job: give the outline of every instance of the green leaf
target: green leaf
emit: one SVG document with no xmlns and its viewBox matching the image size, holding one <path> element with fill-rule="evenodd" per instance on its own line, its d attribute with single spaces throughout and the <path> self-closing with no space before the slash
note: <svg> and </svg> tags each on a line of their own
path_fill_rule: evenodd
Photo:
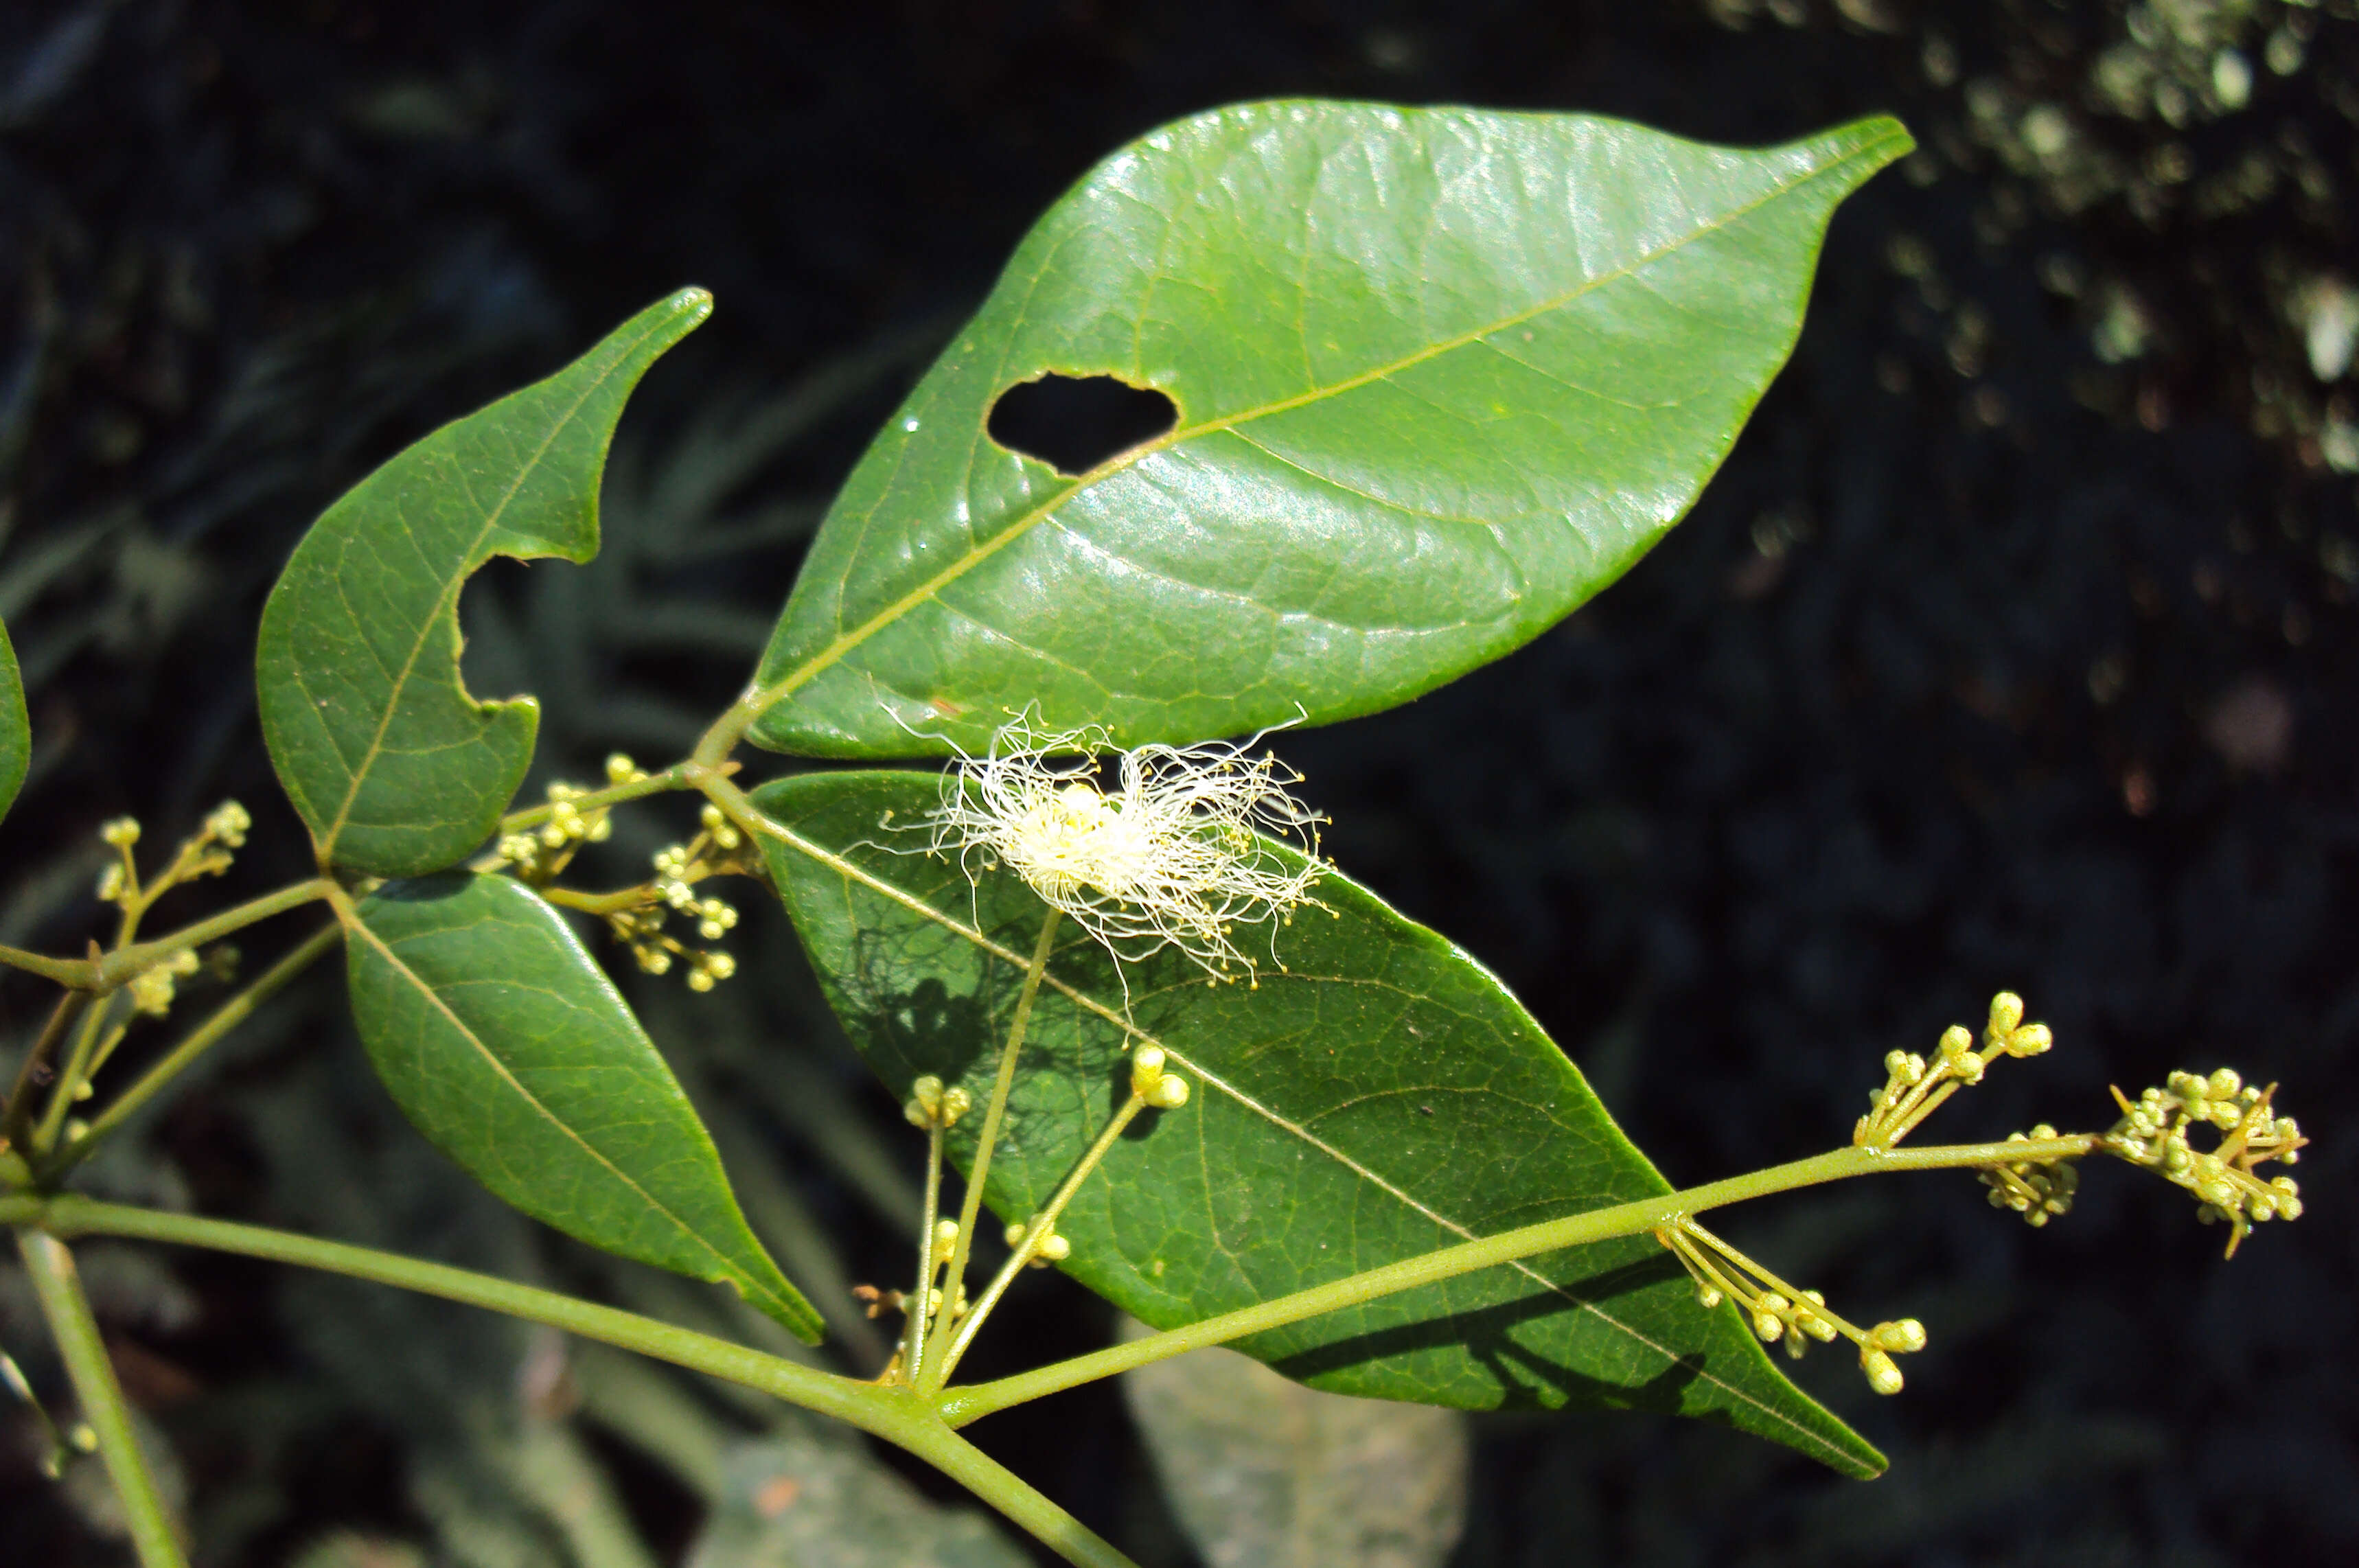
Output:
<svg viewBox="0 0 2359 1568">
<path fill-rule="evenodd" d="M 1590 116 L 1280 101 L 1229 107 L 1173 124 L 1114 154 L 1040 219 L 982 309 L 875 440 L 827 517 L 756 676 L 754 739 L 773 748 L 842 757 L 911 755 L 913 728 L 975 748 L 1003 713 L 1038 701 L 1049 728 L 1103 723 L 1121 745 L 1238 733 L 1296 716 L 1321 723 L 1398 703 L 1521 645 L 1616 579 L 1689 507 L 1795 342 L 1824 227 L 1842 197 L 1913 145 L 1896 120 L 1872 118 L 1776 149 L 1723 149 Z M 999 447 L 984 427 L 1002 393 L 1047 374 L 1111 376 L 1169 395 L 1179 409 L 1173 430 L 1074 477 Z"/>
<path fill-rule="evenodd" d="M 4 624 L 0 626 L 0 817 L 4 817 L 15 800 L 27 776 L 30 756 L 30 730 L 19 664 Z"/>
<path fill-rule="evenodd" d="M 524 1212 L 602 1249 L 730 1287 L 799 1336 L 816 1344 L 821 1329 L 818 1314 L 762 1249 L 742 1216 L 711 1139 L 681 1089 L 615 989 L 558 913 L 531 890 L 506 877 L 455 873 L 385 886 L 358 902 L 347 942 L 352 1005 L 375 1071 L 413 1124 L 495 1193 Z"/>
<path fill-rule="evenodd" d="M 1493 976 L 1448 942 L 1334 873 L 1275 940 L 1288 973 L 1265 964 L 1256 988 L 1213 985 L 1176 953 L 1129 967 L 1129 1028 L 1120 979 L 1098 945 L 1078 931 L 1059 943 L 1038 998 L 986 1197 L 1003 1219 L 1032 1214 L 1126 1094 L 1125 1032 L 1159 1044 L 1195 1090 L 1185 1107 L 1151 1116 L 1117 1144 L 1058 1224 L 1073 1247 L 1065 1270 L 1150 1325 L 1170 1328 L 1475 1237 L 1671 1190 L 1613 1124 L 1577 1071 Z M 1636 1407 L 1710 1417 L 1777 1440 L 1856 1475 L 1882 1469 L 1876 1452 L 1785 1379 L 1731 1308 L 1705 1312 L 1675 1260 L 1642 1236 L 1470 1274 L 1238 1342 L 1236 1347 L 1320 1389 L 1467 1408 Z M 894 833 L 939 803 L 933 774 L 808 774 L 763 787 L 753 799 L 775 822 L 762 838 L 774 879 L 853 1041 L 897 1095 L 924 1073 L 963 1084 L 981 1105 L 1045 906 L 1012 874 L 983 872 L 973 887 L 958 866 L 916 853 L 923 835 Z M 953 1130 L 952 1152 L 966 1164 L 978 1115 Z"/>
<path fill-rule="evenodd" d="M 597 497 L 608 444 L 628 394 L 647 367 L 710 314 L 711 295 L 690 288 L 644 310 L 566 369 L 432 433 L 393 458 L 330 507 L 299 544 L 265 605 L 256 676 L 265 736 L 283 785 L 313 835 L 321 864 L 388 877 L 440 870 L 468 855 L 493 832 L 530 763 L 538 714 L 531 698 L 479 703 L 461 681 L 458 599 L 468 578 L 495 555 L 588 561 L 598 549 Z"/>
<path fill-rule="evenodd" d="M 1353 1568 L 1439 1568 L 1457 1543 L 1465 1523 L 1470 1449 L 1464 1416 L 1455 1411 L 1332 1395 L 1293 1383 L 1243 1356 L 1216 1347 L 1136 1368 L 1123 1376 L 1125 1393 L 1173 1510 L 1210 1568 L 1261 1568 L 1276 1564 L 1350 1564 Z M 1126 1338 L 1147 1332 L 1126 1321 Z"/>
</svg>

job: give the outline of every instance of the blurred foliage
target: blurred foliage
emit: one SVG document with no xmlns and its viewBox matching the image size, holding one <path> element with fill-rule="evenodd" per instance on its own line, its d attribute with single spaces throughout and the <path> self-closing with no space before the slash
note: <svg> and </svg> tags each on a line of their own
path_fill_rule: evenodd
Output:
<svg viewBox="0 0 2359 1568">
<path fill-rule="evenodd" d="M 463 604 L 473 689 L 542 695 L 541 783 L 593 778 L 609 749 L 667 761 L 743 683 L 818 507 L 1031 218 L 1106 147 L 1189 109 L 1263 93 L 1308 93 L 1609 112 L 1701 137 L 1763 143 L 1870 110 L 1900 114 L 1927 150 L 1838 219 L 1799 351 L 1692 517 L 1613 593 L 1516 658 L 1402 712 L 1288 739 L 1344 866 L 1502 972 L 1675 1181 L 1719 1176 L 1840 1140 L 1886 1048 L 1921 1048 L 2003 984 L 2058 1027 L 2060 1049 L 1942 1114 L 1958 1136 L 2104 1113 L 2104 1086 L 2233 1058 L 2320 1127 L 2350 1121 L 2359 1079 L 2359 741 L 2350 364 L 2359 35 L 2347 3 L 1853 0 L 1192 5 L 639 6 L 614 0 L 234 6 L 219 0 L 45 0 L 0 11 L 0 604 L 22 661 L 35 741 L 26 791 L 1 831 L 0 940 L 71 952 L 97 928 L 98 822 L 131 811 L 168 835 L 233 794 L 258 819 L 224 900 L 305 874 L 299 829 L 267 778 L 248 678 L 260 594 L 318 507 L 408 439 L 531 377 L 647 298 L 693 281 L 719 295 L 716 321 L 652 377 L 608 479 L 605 551 L 593 567 L 495 565 Z M 2260 1236 L 2229 1267 L 2174 1203 L 2095 1172 L 2069 1221 L 2036 1233 L 1993 1215 L 1964 1179 L 1811 1196 L 1731 1218 L 1730 1236 L 1864 1310 L 1923 1317 L 1934 1336 L 1902 1399 L 1872 1406 L 1846 1367 L 1805 1378 L 1894 1456 L 1893 1474 L 1864 1488 L 1732 1434 L 1624 1417 L 1479 1420 L 1462 1564 L 2343 1562 L 2359 1542 L 2359 1367 L 2331 1331 L 2359 1287 L 2359 1236 L 2328 1225 Z M 178 1457 L 207 1564 L 682 1562 L 731 1519 L 730 1479 L 826 1439 L 715 1387 L 563 1350 L 461 1310 L 220 1259 L 92 1247 L 88 1269 L 125 1381 Z M 368 1078 L 328 977 L 286 996 L 87 1179 L 94 1191 L 334 1233 L 601 1291 L 641 1310 L 761 1334 L 724 1301 L 538 1233 L 419 1143 Z M 776 915 L 733 932 L 740 975 L 710 996 L 624 979 L 719 1139 L 755 1226 L 827 1314 L 839 1366 L 873 1370 L 882 1347 L 842 1285 L 900 1277 L 915 1151 L 830 1024 Z M 1111 1389 L 993 1417 L 977 1438 L 1153 1568 L 1196 1561 Z M 0 1406 L 0 1562 L 117 1562 L 90 1493 L 41 1479 L 28 1424 Z M 984 1377 L 1110 1333 L 1103 1309 L 1039 1277 L 972 1367 Z M 610 862 L 619 883 L 685 829 L 685 807 L 623 813 Z M 62 1384 L 0 1276 L 0 1333 L 52 1403 Z M 0 987 L 0 1055 L 22 1049 L 43 999 L 18 979 Z M 2354 1181 L 2348 1144 L 2323 1141 L 2303 1176 L 2322 1198 Z M 249 971 L 289 938 L 260 928 Z"/>
</svg>

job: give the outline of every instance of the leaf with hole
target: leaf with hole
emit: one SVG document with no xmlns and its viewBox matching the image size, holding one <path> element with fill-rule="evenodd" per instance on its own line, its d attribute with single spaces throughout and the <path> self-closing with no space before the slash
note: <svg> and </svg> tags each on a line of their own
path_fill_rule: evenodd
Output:
<svg viewBox="0 0 2359 1568">
<path fill-rule="evenodd" d="M 25 780 L 30 761 L 30 735 L 28 716 L 19 665 L 5 625 L 0 625 L 0 817 L 5 817 Z"/>
<path fill-rule="evenodd" d="M 300 542 L 265 605 L 257 659 L 257 687 L 265 737 L 281 781 L 313 837 L 321 864 L 382 876 L 415 875 L 455 864 L 489 836 L 531 762 L 538 710 L 530 697 L 486 703 L 469 695 L 461 678 L 458 598 L 468 578 L 495 555 L 587 561 L 598 549 L 597 498 L 608 445 L 628 394 L 647 367 L 710 314 L 711 296 L 691 288 L 647 308 L 566 369 L 429 435 L 386 463 L 329 508 Z"/>
<path fill-rule="evenodd" d="M 1158 130 L 1108 158 L 1038 221 L 984 306 L 875 441 L 825 520 L 755 677 L 753 739 L 778 750 L 872 757 L 980 744 L 1006 713 L 1037 702 L 1049 728 L 1104 724 L 1122 745 L 1239 733 L 1297 715 L 1321 723 L 1398 703 L 1523 644 L 1614 580 L 1688 509 L 1794 343 L 1826 223 L 1845 194 L 1912 145 L 1897 121 L 1872 118 L 1771 150 L 1718 148 L 1590 116 L 1283 101 L 1222 108 Z M 1101 443 L 1131 441 L 1158 426 L 1142 397 L 1169 402 L 1170 428 L 1126 448 L 1063 449 L 1097 419 Z M 1026 427 L 1078 474 L 1006 447 Z M 1131 390 L 1135 406 L 1075 398 L 1103 377 Z M 1061 417 L 1034 393 L 1065 396 Z"/>
<path fill-rule="evenodd" d="M 1173 952 L 1130 967 L 1128 1024 L 1122 985 L 1101 948 L 1068 925 L 1035 1010 L 986 1197 L 1004 1219 L 1032 1214 L 1127 1093 L 1125 1046 L 1152 1039 L 1194 1089 L 1182 1109 L 1151 1114 L 1121 1139 L 1058 1223 L 1072 1247 L 1066 1271 L 1151 1325 L 1174 1327 L 1479 1236 L 1670 1190 L 1609 1118 L 1577 1071 L 1494 977 L 1451 944 L 1333 873 L 1285 928 L 1237 933 L 1240 943 L 1276 943 L 1256 987 L 1207 985 L 1203 972 Z M 1704 1312 L 1676 1261 L 1642 1236 L 1472 1273 L 1240 1341 L 1236 1347 L 1320 1389 L 1473 1409 L 1580 1406 L 1664 1410 L 1717 1420 L 1786 1443 L 1848 1474 L 1875 1474 L 1882 1458 L 1775 1368 L 1732 1308 Z M 897 1095 L 930 1073 L 984 1100 L 1045 906 L 1018 878 L 924 856 L 922 833 L 895 832 L 938 804 L 939 780 L 928 773 L 808 774 L 762 787 L 753 799 L 772 820 L 762 840 L 773 877 L 852 1040 Z M 980 1115 L 953 1129 L 952 1152 L 965 1165 Z"/>
<path fill-rule="evenodd" d="M 817 1343 L 820 1317 L 757 1243 L 733 1196 L 712 1139 L 670 1072 L 614 988 L 558 913 L 531 890 L 507 877 L 454 873 L 384 886 L 357 903 L 348 922 L 348 971 L 354 1016 L 375 1072 L 415 1126 L 493 1192 L 522 1211 L 597 1247 L 704 1280 L 726 1284 L 800 1337 Z"/>
</svg>

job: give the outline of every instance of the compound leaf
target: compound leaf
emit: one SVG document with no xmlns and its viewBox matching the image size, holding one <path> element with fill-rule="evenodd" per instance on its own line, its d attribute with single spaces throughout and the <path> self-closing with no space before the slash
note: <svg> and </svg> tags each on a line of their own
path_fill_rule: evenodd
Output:
<svg viewBox="0 0 2359 1568">
<path fill-rule="evenodd" d="M 827 517 L 756 672 L 753 739 L 782 751 L 871 757 L 979 745 L 1006 713 L 1036 702 L 1051 730 L 1102 723 L 1122 745 L 1235 734 L 1296 716 L 1321 723 L 1398 703 L 1523 644 L 1617 578 L 1688 508 L 1793 345 L 1829 215 L 1850 190 L 1913 145 L 1897 121 L 1872 118 L 1776 149 L 1718 148 L 1594 117 L 1278 101 L 1222 108 L 1162 128 L 1109 157 L 1038 221 L 982 309 L 876 438 Z M 1109 378 L 1167 397 L 1177 411 L 1169 431 L 1071 474 L 998 444 L 989 425 L 1004 393 L 1048 375 Z"/>
<path fill-rule="evenodd" d="M 802 1338 L 817 1343 L 821 1320 L 753 1236 L 731 1192 L 712 1139 L 666 1064 L 617 992 L 558 913 L 535 893 L 509 878 L 461 872 L 386 885 L 357 902 L 348 933 L 348 969 L 354 1018 L 377 1073 L 414 1125 L 498 1196 L 527 1214 L 598 1247 L 702 1279 L 726 1284 Z"/>
<path fill-rule="evenodd" d="M 647 367 L 711 313 L 711 295 L 691 288 L 647 308 L 566 369 L 432 433 L 394 457 L 331 506 L 302 539 L 264 607 L 257 659 L 257 689 L 266 740 L 283 785 L 313 836 L 321 865 L 384 876 L 412 876 L 453 865 L 488 837 L 530 764 L 538 713 L 531 698 L 483 703 L 469 695 L 461 679 L 458 599 L 467 579 L 494 555 L 587 561 L 598 549 L 597 497 L 608 444 L 628 394 Z"/>
<path fill-rule="evenodd" d="M 10 809 L 27 776 L 30 757 L 30 730 L 20 668 L 5 625 L 0 625 L 0 818 Z"/>
<path fill-rule="evenodd" d="M 1577 1071 L 1494 976 L 1449 942 L 1333 873 L 1274 940 L 1288 970 L 1265 964 L 1256 988 L 1213 985 L 1175 953 L 1130 966 L 1128 994 L 1100 947 L 1072 928 L 1051 957 L 988 1184 L 988 1202 L 1006 1219 L 1034 1214 L 1128 1090 L 1123 1053 L 1133 1038 L 1158 1042 L 1195 1088 L 1186 1105 L 1135 1126 L 1059 1221 L 1073 1249 L 1066 1271 L 1140 1319 L 1167 1329 L 1478 1236 L 1671 1190 L 1614 1126 Z M 1876 1451 L 1785 1379 L 1731 1307 L 1704 1312 L 1676 1261 L 1642 1236 L 1469 1274 L 1240 1341 L 1235 1347 L 1319 1389 L 1473 1409 L 1578 1406 L 1656 1409 L 1707 1417 L 1785 1443 L 1853 1475 L 1881 1470 Z M 1045 907 L 1015 876 L 926 858 L 893 833 L 939 802 L 932 774 L 856 772 L 801 775 L 757 789 L 771 874 L 851 1039 L 896 1094 L 926 1073 L 965 1085 L 980 1105 Z M 964 1164 L 977 1115 L 951 1135 Z"/>
</svg>

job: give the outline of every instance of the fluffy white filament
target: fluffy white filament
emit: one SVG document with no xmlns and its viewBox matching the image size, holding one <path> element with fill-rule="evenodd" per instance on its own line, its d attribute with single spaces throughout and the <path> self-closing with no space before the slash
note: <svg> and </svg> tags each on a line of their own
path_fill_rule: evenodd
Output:
<svg viewBox="0 0 2359 1568">
<path fill-rule="evenodd" d="M 1254 975 L 1256 964 L 1232 940 L 1234 927 L 1271 921 L 1274 961 L 1276 924 L 1304 901 L 1321 873 L 1316 830 L 1323 820 L 1287 792 L 1300 778 L 1272 757 L 1248 755 L 1260 735 L 1242 744 L 1207 742 L 1183 747 L 1152 745 L 1120 753 L 1118 786 L 1110 793 L 1099 788 L 1097 757 L 1111 746 L 1103 729 L 1044 733 L 1027 711 L 996 731 L 984 757 L 961 756 L 943 776 L 940 806 L 927 817 L 934 853 L 956 852 L 973 881 L 980 851 L 988 869 L 1003 865 L 1125 963 L 1176 946 L 1217 979 Z M 1289 866 L 1260 834 L 1288 841 L 1308 857 L 1300 866 Z"/>
</svg>

